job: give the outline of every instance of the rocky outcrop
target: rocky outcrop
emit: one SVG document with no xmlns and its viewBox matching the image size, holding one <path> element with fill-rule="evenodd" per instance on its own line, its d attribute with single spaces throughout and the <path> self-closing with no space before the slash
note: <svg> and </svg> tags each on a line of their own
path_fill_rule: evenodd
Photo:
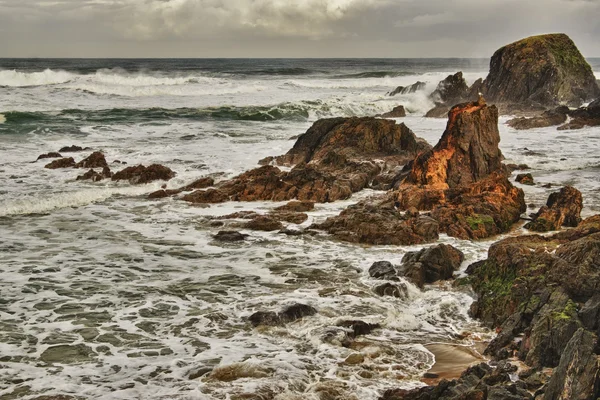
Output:
<svg viewBox="0 0 600 400">
<path fill-rule="evenodd" d="M 270 311 L 262 311 L 256 312 L 249 317 L 248 319 L 253 326 L 261 326 L 259 325 L 274 326 L 283 325 L 305 317 L 314 315 L 318 312 L 315 308 L 304 304 L 294 304 L 277 313 Z"/>
<path fill-rule="evenodd" d="M 48 152 L 50 153 L 40 154 L 36 160 L 36 161 L 41 159 L 54 158 L 62 158 L 62 156 L 60 153 L 56 152 Z"/>
<path fill-rule="evenodd" d="M 58 151 L 62 153 L 65 152 L 77 152 L 85 150 L 85 149 L 79 146 L 75 145 L 70 145 L 72 146 L 67 146 L 63 147 Z"/>
<path fill-rule="evenodd" d="M 426 243 L 437 237 L 436 229 L 455 237 L 467 239 L 478 239 L 505 232 L 520 219 L 520 215 L 526 210 L 523 191 L 514 187 L 508 180 L 498 145 L 500 139 L 497 124 L 498 112 L 494 106 L 488 107 L 484 101 L 460 104 L 451 109 L 446 130 L 437 145 L 431 150 L 421 153 L 415 160 L 408 164 L 396 178 L 396 189 L 378 199 L 360 203 L 345 210 L 339 216 L 330 218 L 314 227 L 326 230 L 342 240 L 375 244 L 413 244 Z M 402 213 L 413 208 L 417 210 L 431 211 L 429 215 L 416 215 L 412 212 Z M 389 234 L 379 233 L 382 228 Z"/>
<path fill-rule="evenodd" d="M 77 168 L 103 168 L 108 167 L 105 157 L 102 152 L 93 152 L 92 154 L 79 162 L 73 167 Z"/>
<path fill-rule="evenodd" d="M 71 168 L 75 166 L 75 160 L 71 157 L 67 157 L 69 158 L 63 158 L 56 160 L 53 161 L 45 166 L 45 168 L 52 169 L 67 168 Z"/>
<path fill-rule="evenodd" d="M 402 275 L 419 287 L 423 288 L 425 284 L 432 283 L 441 280 L 447 280 L 452 278 L 454 272 L 458 270 L 464 259 L 464 254 L 459 250 L 449 245 L 442 244 L 424 249 L 419 251 L 409 252 L 403 257 L 400 273 Z"/>
<path fill-rule="evenodd" d="M 78 180 L 90 180 L 94 182 L 95 182 L 110 178 L 112 177 L 112 173 L 109 168 L 108 166 L 107 166 L 103 168 L 101 172 L 98 172 L 93 169 L 91 169 L 82 175 L 80 175 L 75 179 Z"/>
<path fill-rule="evenodd" d="M 389 112 L 377 115 L 376 117 L 385 118 L 402 118 L 406 116 L 406 111 L 404 107 L 405 106 L 400 105 L 395 107 Z"/>
<path fill-rule="evenodd" d="M 175 172 L 169 168 L 158 164 L 153 164 L 147 167 L 142 165 L 128 167 L 116 173 L 112 176 L 112 180 L 116 181 L 121 180 L 127 180 L 132 184 L 143 184 L 158 180 L 163 180 L 167 181 L 171 179 L 175 176 Z"/>
<path fill-rule="evenodd" d="M 426 86 L 426 83 L 424 82 L 417 81 L 417 82 L 411 85 L 405 87 L 403 86 L 399 86 L 395 89 L 387 94 L 390 96 L 394 96 L 399 94 L 404 95 L 402 94 L 407 94 L 414 93 L 418 91 L 424 90 Z"/>
<path fill-rule="evenodd" d="M 526 38 L 505 46 L 496 51 L 490 60 L 490 71 L 484 82 L 484 94 L 489 100 L 499 103 L 526 104 L 537 104 L 549 107 L 565 103 L 572 106 L 579 106 L 584 102 L 594 99 L 600 95 L 600 91 L 590 66 L 569 37 L 564 34 L 549 34 Z"/>
<path fill-rule="evenodd" d="M 522 117 L 512 119 L 507 122 L 508 125 L 518 130 L 523 130 L 535 128 L 540 128 L 558 125 L 562 124 L 567 121 L 567 118 L 570 111 L 567 106 L 561 106 L 554 109 L 546 111 L 539 116 L 530 118 Z"/>
<path fill-rule="evenodd" d="M 225 242 L 236 242 L 243 241 L 250 235 L 246 234 L 243 234 L 239 232 L 235 231 L 220 231 L 215 235 L 213 237 L 216 241 Z"/>
<path fill-rule="evenodd" d="M 275 209 L 277 211 L 285 211 L 300 212 L 313 211 L 315 202 L 305 201 L 291 201 L 286 204 Z"/>
<path fill-rule="evenodd" d="M 527 185 L 534 185 L 534 180 L 532 174 L 528 173 L 523 173 L 525 174 L 518 174 L 515 179 L 516 182 Z"/>
<path fill-rule="evenodd" d="M 583 200 L 581 192 L 570 186 L 565 186 L 558 192 L 552 193 L 549 197 L 546 205 L 540 208 L 538 212 L 532 216 L 533 221 L 525 225 L 525 228 L 531 230 L 539 232 L 546 232 L 560 229 L 561 226 L 576 227 L 581 220 L 580 214 L 583 207 Z"/>
<path fill-rule="evenodd" d="M 421 151 L 428 149 L 429 145 L 414 135 L 404 124 L 397 124 L 393 121 L 373 118 L 333 118 L 316 121 L 306 133 L 300 136 L 291 150 L 285 155 L 269 159 L 268 163 L 294 167 L 289 171 L 284 171 L 273 165 L 266 165 L 246 172 L 229 180 L 223 181 L 216 185 L 216 192 L 206 193 L 198 191 L 184 197 L 184 200 L 192 202 L 212 202 L 213 197 L 219 201 L 282 201 L 296 199 L 301 201 L 328 202 L 349 198 L 351 194 L 367 187 L 378 176 L 405 164 L 412 159 Z"/>
<path fill-rule="evenodd" d="M 569 115 L 572 119 L 567 123 L 558 127 L 557 130 L 576 129 L 581 129 L 587 126 L 600 126 L 600 97 L 586 107 L 582 107 L 576 110 L 570 111 Z"/>
<path fill-rule="evenodd" d="M 153 192 L 148 195 L 148 198 L 153 199 L 163 198 L 176 195 L 181 193 L 190 191 L 198 189 L 204 189 L 210 187 L 214 185 L 214 179 L 209 177 L 205 177 L 196 180 L 189 184 L 179 188 L 175 189 L 161 189 L 157 191 Z"/>
<path fill-rule="evenodd" d="M 430 99 L 434 102 L 435 106 L 425 114 L 425 117 L 432 118 L 445 118 L 452 107 L 457 104 L 474 100 L 478 98 L 482 83 L 481 79 L 476 81 L 471 87 L 468 86 L 461 71 L 453 75 L 450 75 L 440 82 L 434 92 L 429 95 Z"/>
</svg>

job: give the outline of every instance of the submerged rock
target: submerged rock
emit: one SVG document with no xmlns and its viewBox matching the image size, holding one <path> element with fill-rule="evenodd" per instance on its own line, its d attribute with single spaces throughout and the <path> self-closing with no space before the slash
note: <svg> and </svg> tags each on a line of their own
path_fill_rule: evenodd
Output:
<svg viewBox="0 0 600 400">
<path fill-rule="evenodd" d="M 490 61 L 490 71 L 484 82 L 485 89 L 484 93 L 491 101 L 503 103 L 535 103 L 546 106 L 553 106 L 563 103 L 576 106 L 599 96 L 600 92 L 591 68 L 570 38 L 564 34 L 546 34 L 523 39 L 505 46 L 496 51 Z"/>
<path fill-rule="evenodd" d="M 76 164 L 74 168 L 103 168 L 108 167 L 105 157 L 103 153 L 97 151 L 93 153 L 89 156 Z"/>
<path fill-rule="evenodd" d="M 218 241 L 227 242 L 232 242 L 243 241 L 250 235 L 246 234 L 243 234 L 239 232 L 235 231 L 219 231 L 215 236 L 214 234 L 213 238 Z"/>
<path fill-rule="evenodd" d="M 248 319 L 254 327 L 261 325 L 272 326 L 283 325 L 305 317 L 314 315 L 318 312 L 315 308 L 304 304 L 294 304 L 287 307 L 279 313 L 276 313 L 271 311 L 267 312 L 261 311 L 252 314 Z"/>
<path fill-rule="evenodd" d="M 546 232 L 560 229 L 561 226 L 576 227 L 581 220 L 580 214 L 583 207 L 583 200 L 581 192 L 570 186 L 565 186 L 558 192 L 552 193 L 549 197 L 546 205 L 540 208 L 538 212 L 532 216 L 533 221 L 525 225 L 525 228 L 531 230 L 539 232 Z"/>
<path fill-rule="evenodd" d="M 72 146 L 67 146 L 63 147 L 58 151 L 60 152 L 79 152 L 85 150 L 84 148 L 76 145 L 70 145 Z"/>
<path fill-rule="evenodd" d="M 102 173 L 97 172 L 93 169 L 91 169 L 87 172 L 82 175 L 80 175 L 75 179 L 78 180 L 90 180 L 94 182 L 96 182 L 105 179 L 113 177 L 111 176 L 113 175 L 108 166 L 106 166 L 102 169 Z"/>
<path fill-rule="evenodd" d="M 214 180 L 209 177 L 204 177 L 197 180 L 187 185 L 177 189 L 161 189 L 157 191 L 153 192 L 148 195 L 148 198 L 152 199 L 163 198 L 173 196 L 181 193 L 187 191 L 191 191 L 197 189 L 202 189 L 210 187 L 214 185 Z"/>
<path fill-rule="evenodd" d="M 75 160 L 71 157 L 67 157 L 69 158 L 63 158 L 56 160 L 53 161 L 45 166 L 45 168 L 52 169 L 66 168 L 70 168 L 75 166 Z"/>
<path fill-rule="evenodd" d="M 508 125 L 518 130 L 523 130 L 535 128 L 540 128 L 563 124 L 567 120 L 570 109 L 566 106 L 561 106 L 554 109 L 546 111 L 539 116 L 530 118 L 522 117 L 517 118 L 507 121 Z"/>
<path fill-rule="evenodd" d="M 36 161 L 41 159 L 54 158 L 62 158 L 62 156 L 60 153 L 56 152 L 48 152 L 50 153 L 40 154 L 36 160 Z"/>
<path fill-rule="evenodd" d="M 142 165 L 128 167 L 116 173 L 112 176 L 112 180 L 116 181 L 119 180 L 127 180 L 132 184 L 143 184 L 158 180 L 163 180 L 167 181 L 171 179 L 175 176 L 175 172 L 169 168 L 159 164 L 153 164 L 147 167 Z"/>
<path fill-rule="evenodd" d="M 41 360 L 47 363 L 53 363 L 70 364 L 84 362 L 88 362 L 94 358 L 96 354 L 92 350 L 89 346 L 81 344 L 75 345 L 60 345 L 48 347 L 40 356 Z"/>
</svg>

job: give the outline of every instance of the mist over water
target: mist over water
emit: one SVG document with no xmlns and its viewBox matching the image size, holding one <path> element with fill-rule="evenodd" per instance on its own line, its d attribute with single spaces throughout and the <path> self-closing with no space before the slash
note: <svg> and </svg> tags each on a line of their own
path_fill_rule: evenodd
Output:
<svg viewBox="0 0 600 400">
<path fill-rule="evenodd" d="M 35 161 L 38 155 L 74 144 L 102 151 L 115 172 L 122 167 L 114 159 L 130 165 L 160 163 L 178 172 L 167 188 L 177 188 L 203 176 L 225 179 L 255 167 L 260 158 L 285 153 L 318 117 L 376 115 L 403 104 L 409 114 L 400 120 L 431 144 L 438 142 L 447 121 L 421 117 L 433 104 L 427 96 L 443 78 L 462 69 L 469 84 L 487 74 L 487 60 L 452 59 L 376 60 L 1 60 L 0 68 L 0 302 L 0 398 L 34 398 L 43 394 L 69 394 L 91 399 L 233 399 L 249 393 L 284 399 L 321 399 L 326 392 L 344 398 L 375 399 L 387 388 L 418 386 L 423 375 L 436 362 L 429 343 L 471 346 L 492 336 L 467 314 L 473 299 L 468 288 L 434 284 L 422 291 L 407 282 L 408 298 L 378 297 L 372 290 L 377 283 L 366 272 L 374 261 L 387 260 L 399 265 L 404 254 L 424 246 L 360 246 L 335 241 L 323 234 L 296 236 L 241 230 L 251 237 L 238 244 L 214 242 L 213 236 L 219 229 L 207 218 L 250 209 L 264 213 L 284 203 L 228 203 L 201 208 L 176 199 L 147 200 L 164 182 L 135 186 L 128 183 L 75 181 L 82 169 L 44 169 L 47 160 Z M 500 118 L 501 148 L 507 163 L 528 164 L 539 186 L 523 186 L 531 213 L 545 202 L 549 193 L 568 183 L 584 193 L 584 216 L 600 212 L 600 127 L 558 132 L 554 127 L 518 132 L 506 126 L 504 117 Z M 319 314 L 281 327 L 253 328 L 245 319 L 255 311 L 277 311 L 298 302 L 314 306 Z M 358 339 L 356 348 L 346 348 L 339 343 L 346 333 L 338 324 L 349 319 L 380 324 L 382 328 Z M 320 221 L 377 192 L 366 190 L 346 201 L 317 205 L 303 226 Z M 440 242 L 455 245 L 467 255 L 462 267 L 486 257 L 488 246 L 499 238 L 482 242 L 461 241 L 442 235 Z M 386 92 L 421 81 L 428 83 L 424 92 L 388 97 Z M 355 365 L 344 361 L 356 352 L 364 355 L 364 362 Z M 93 150 L 63 154 L 79 161 Z M 600 71 L 600 60 L 590 60 L 597 77 Z"/>
</svg>

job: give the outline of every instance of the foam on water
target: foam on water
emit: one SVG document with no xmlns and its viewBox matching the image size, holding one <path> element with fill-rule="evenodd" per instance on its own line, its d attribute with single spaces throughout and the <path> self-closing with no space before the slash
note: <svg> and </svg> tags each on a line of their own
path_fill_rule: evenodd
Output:
<svg viewBox="0 0 600 400">
<path fill-rule="evenodd" d="M 19 72 L 0 98 L 0 111 L 40 112 L 41 119 L 3 123 L 0 138 L 0 241 L 0 347 L 1 361 L 0 398 L 16 393 L 25 398 L 49 394 L 70 394 L 92 399 L 223 399 L 250 393 L 281 399 L 355 398 L 374 400 L 387 388 L 420 386 L 420 378 L 436 360 L 426 344 L 447 343 L 470 346 L 493 335 L 467 315 L 473 299 L 468 288 L 434 284 L 422 290 L 407 282 L 407 298 L 377 297 L 372 289 L 381 282 L 368 277 L 370 264 L 384 259 L 399 265 L 404 254 L 424 246 L 361 246 L 337 241 L 324 234 L 295 236 L 244 230 L 244 220 L 226 221 L 222 227 L 211 218 L 246 210 L 267 213 L 284 202 L 226 203 L 201 208 L 173 198 L 150 200 L 145 197 L 163 182 L 139 186 L 110 182 L 76 182 L 83 169 L 46 170 L 47 159 L 33 162 L 39 154 L 73 144 L 103 151 L 113 172 L 125 166 L 112 161 L 125 161 L 129 165 L 162 163 L 178 173 L 166 186 L 174 189 L 205 175 L 222 180 L 254 167 L 261 158 L 285 153 L 315 119 L 328 116 L 374 115 L 404 104 L 409 116 L 397 119 L 433 145 L 439 140 L 447 121 L 420 117 L 433 105 L 426 95 L 451 71 L 389 77 L 384 74 L 334 78 L 336 74 L 305 68 L 311 72 L 288 69 L 275 76 L 249 72 L 244 79 L 234 74 L 104 69 L 62 76 L 45 70 L 47 85 L 16 84 L 43 80 L 39 72 Z M 522 186 L 528 203 L 543 204 L 550 193 L 565 184 L 573 184 L 584 193 L 584 216 L 599 211 L 600 127 L 560 132 L 552 128 L 528 131 L 515 131 L 500 120 L 501 149 L 508 162 L 529 164 L 538 186 Z M 190 110 L 209 107 L 242 110 L 263 107 L 273 113 L 296 107 L 307 112 L 302 119 L 251 120 L 180 117 Z M 246 318 L 256 311 L 277 311 L 298 302 L 316 307 L 318 314 L 281 327 L 252 328 Z M 500 238 L 477 242 L 458 240 L 442 234 L 438 242 L 458 246 L 466 255 L 459 276 L 471 262 L 485 259 L 489 245 Z M 318 222 L 377 192 L 365 190 L 344 201 L 317 205 L 299 229 Z M 356 339 L 351 349 L 342 345 L 347 331 L 338 324 L 349 319 L 379 324 L 381 328 Z M 241 243 L 218 243 L 212 236 L 227 228 L 251 235 Z M 425 92 L 389 97 L 386 92 L 418 81 L 429 82 Z M 71 345 L 73 360 L 51 358 L 56 345 Z M 365 358 L 361 364 L 346 363 L 347 357 L 360 352 Z M 469 82 L 486 75 L 486 71 L 465 73 Z M 80 160 L 92 151 L 62 154 Z"/>
<path fill-rule="evenodd" d="M 54 71 L 47 69 L 41 72 L 22 72 L 14 70 L 0 70 L 0 86 L 17 87 L 37 86 L 46 85 L 53 85 L 65 83 L 75 78 L 76 75 L 65 71 Z"/>
</svg>

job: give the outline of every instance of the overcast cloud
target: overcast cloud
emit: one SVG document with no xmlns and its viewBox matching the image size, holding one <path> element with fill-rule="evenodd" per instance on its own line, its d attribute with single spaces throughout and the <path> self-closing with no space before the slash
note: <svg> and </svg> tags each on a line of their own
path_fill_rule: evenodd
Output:
<svg viewBox="0 0 600 400">
<path fill-rule="evenodd" d="M 600 0 L 238 0 L 0 0 L 0 57 L 489 57 L 499 46 L 529 35 L 553 32 L 564 32 L 571 36 L 586 57 L 600 56 Z"/>
</svg>

